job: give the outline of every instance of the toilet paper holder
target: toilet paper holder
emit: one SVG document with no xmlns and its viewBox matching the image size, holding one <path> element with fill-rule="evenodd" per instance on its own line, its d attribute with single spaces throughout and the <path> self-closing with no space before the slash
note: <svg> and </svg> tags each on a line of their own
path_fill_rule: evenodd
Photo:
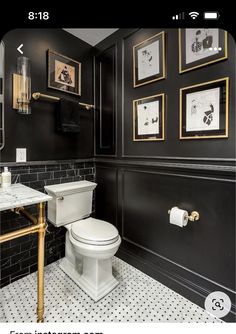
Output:
<svg viewBox="0 0 236 334">
<path fill-rule="evenodd" d="M 193 221 L 198 221 L 200 219 L 200 215 L 199 212 L 195 211 L 192 211 L 190 215 L 188 215 L 188 220 Z M 170 214 L 170 211 L 172 210 L 168 210 L 168 214 Z"/>
</svg>

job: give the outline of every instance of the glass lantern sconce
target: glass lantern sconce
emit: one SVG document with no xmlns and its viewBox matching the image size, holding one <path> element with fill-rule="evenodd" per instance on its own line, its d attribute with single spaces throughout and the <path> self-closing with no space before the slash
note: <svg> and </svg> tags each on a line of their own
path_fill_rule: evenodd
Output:
<svg viewBox="0 0 236 334">
<path fill-rule="evenodd" d="M 17 58 L 17 74 L 13 74 L 13 109 L 17 109 L 18 113 L 27 115 L 32 113 L 31 112 L 30 100 L 31 98 L 31 86 L 30 65 L 30 61 L 27 57 L 21 56 Z"/>
</svg>

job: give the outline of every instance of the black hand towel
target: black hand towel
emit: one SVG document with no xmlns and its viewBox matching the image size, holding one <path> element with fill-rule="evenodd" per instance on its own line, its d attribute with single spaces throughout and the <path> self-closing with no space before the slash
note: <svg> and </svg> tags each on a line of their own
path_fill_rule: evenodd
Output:
<svg viewBox="0 0 236 334">
<path fill-rule="evenodd" d="M 71 100 L 61 98 L 57 104 L 57 130 L 63 132 L 71 132 L 75 133 L 80 131 L 80 108 L 79 103 Z"/>
</svg>

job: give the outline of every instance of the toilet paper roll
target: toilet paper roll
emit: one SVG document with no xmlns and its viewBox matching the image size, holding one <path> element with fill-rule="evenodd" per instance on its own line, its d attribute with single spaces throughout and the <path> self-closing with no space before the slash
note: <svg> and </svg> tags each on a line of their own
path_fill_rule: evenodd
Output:
<svg viewBox="0 0 236 334">
<path fill-rule="evenodd" d="M 180 209 L 177 207 L 173 207 L 170 211 L 170 223 L 178 226 L 183 227 L 187 225 L 188 219 L 188 212 L 184 210 Z"/>
</svg>

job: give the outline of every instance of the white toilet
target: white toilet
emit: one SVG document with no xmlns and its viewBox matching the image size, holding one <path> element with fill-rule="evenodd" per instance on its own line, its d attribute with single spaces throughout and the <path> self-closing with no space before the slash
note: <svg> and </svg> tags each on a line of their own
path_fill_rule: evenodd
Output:
<svg viewBox="0 0 236 334">
<path fill-rule="evenodd" d="M 47 193 L 54 198 L 48 202 L 48 220 L 57 227 L 64 226 L 67 228 L 65 258 L 62 259 L 60 266 L 66 274 L 72 278 L 94 301 L 98 301 L 116 287 L 119 283 L 114 277 L 112 273 L 112 258 L 119 248 L 121 241 L 118 231 L 113 225 L 107 222 L 89 217 L 92 211 L 92 203 L 93 191 L 97 184 L 89 181 L 78 181 L 48 186 L 44 186 Z"/>
</svg>

